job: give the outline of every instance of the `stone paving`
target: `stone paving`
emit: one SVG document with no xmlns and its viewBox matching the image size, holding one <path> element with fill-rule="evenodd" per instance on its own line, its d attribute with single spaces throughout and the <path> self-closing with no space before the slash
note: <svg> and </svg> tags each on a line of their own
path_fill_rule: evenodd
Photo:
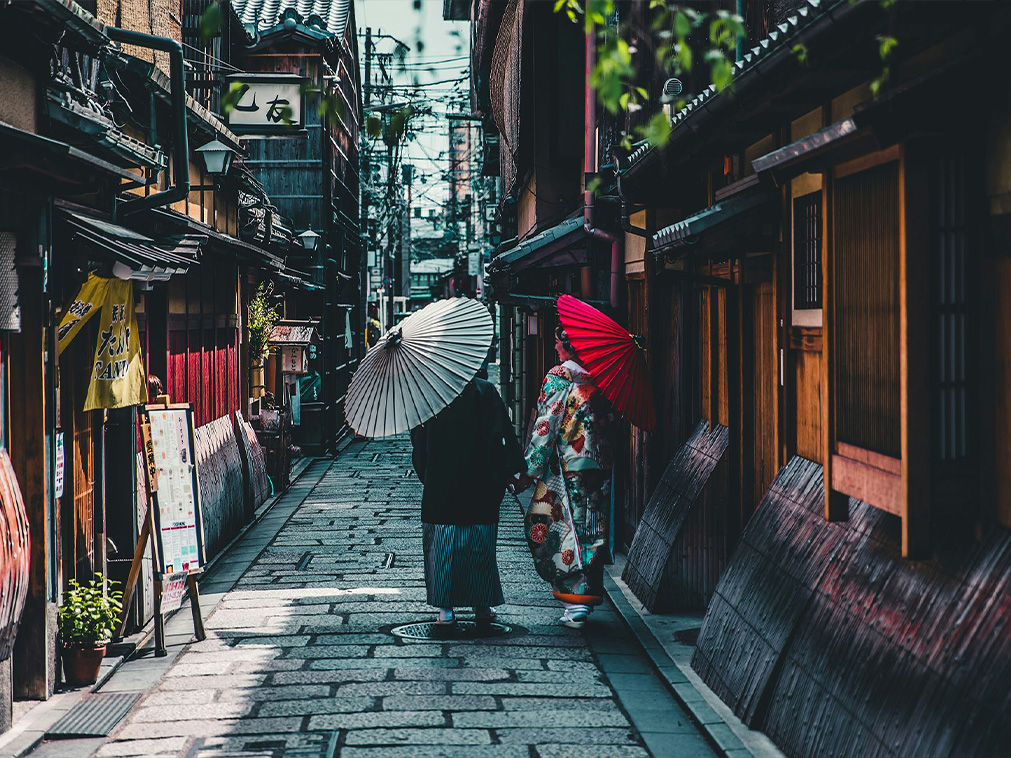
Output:
<svg viewBox="0 0 1011 758">
<path fill-rule="evenodd" d="M 500 621 L 523 628 L 515 635 L 471 641 L 402 641 L 387 633 L 392 625 L 435 618 L 425 602 L 419 516 L 421 486 L 411 468 L 409 441 L 400 439 L 354 443 L 332 462 L 314 464 L 315 476 L 294 488 L 301 501 L 263 550 L 240 543 L 225 564 L 248 566 L 219 602 L 207 621 L 207 640 L 182 645 L 164 674 L 94 755 L 101 756 L 279 757 L 436 756 L 593 756 L 714 755 L 709 746 L 659 682 L 614 612 L 603 606 L 582 632 L 557 626 L 559 610 L 546 585 L 535 574 L 523 539 L 519 502 L 509 495 L 503 504 L 498 557 L 507 604 L 498 609 Z M 384 567 L 388 553 L 396 553 L 391 569 Z M 207 591 L 214 592 L 213 573 Z"/>
</svg>

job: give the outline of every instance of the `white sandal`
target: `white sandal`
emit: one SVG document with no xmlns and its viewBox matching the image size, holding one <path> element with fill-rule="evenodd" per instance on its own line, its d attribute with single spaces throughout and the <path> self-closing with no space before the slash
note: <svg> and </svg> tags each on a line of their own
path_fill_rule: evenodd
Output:
<svg viewBox="0 0 1011 758">
<path fill-rule="evenodd" d="M 577 605 L 566 606 L 564 613 L 559 620 L 560 624 L 566 627 L 576 629 L 582 629 L 589 613 L 589 608 L 585 606 Z"/>
</svg>

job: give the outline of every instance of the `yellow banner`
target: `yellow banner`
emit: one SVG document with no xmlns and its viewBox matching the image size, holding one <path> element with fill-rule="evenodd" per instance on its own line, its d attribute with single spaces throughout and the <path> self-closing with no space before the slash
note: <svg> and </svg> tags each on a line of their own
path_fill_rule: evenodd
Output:
<svg viewBox="0 0 1011 758">
<path fill-rule="evenodd" d="M 65 348 L 92 317 L 97 314 L 106 302 L 110 280 L 90 274 L 74 301 L 68 308 L 61 321 L 58 333 L 58 351 L 61 355 Z"/>
<path fill-rule="evenodd" d="M 133 282 L 108 278 L 106 299 L 102 310 L 99 334 L 93 363 L 91 380 L 84 410 L 88 411 L 103 408 L 117 408 L 147 403 L 147 389 L 133 299 Z"/>
</svg>

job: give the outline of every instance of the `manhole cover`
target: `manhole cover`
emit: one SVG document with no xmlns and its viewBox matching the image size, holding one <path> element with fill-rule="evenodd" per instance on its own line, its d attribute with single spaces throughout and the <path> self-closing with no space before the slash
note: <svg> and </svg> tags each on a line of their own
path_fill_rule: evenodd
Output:
<svg viewBox="0 0 1011 758">
<path fill-rule="evenodd" d="M 482 638 L 506 635 L 513 631 L 513 627 L 501 623 L 479 624 L 472 621 L 458 620 L 454 626 L 448 628 L 438 625 L 434 622 L 416 622 L 393 627 L 389 632 L 394 636 L 409 640 L 437 640 Z"/>
</svg>

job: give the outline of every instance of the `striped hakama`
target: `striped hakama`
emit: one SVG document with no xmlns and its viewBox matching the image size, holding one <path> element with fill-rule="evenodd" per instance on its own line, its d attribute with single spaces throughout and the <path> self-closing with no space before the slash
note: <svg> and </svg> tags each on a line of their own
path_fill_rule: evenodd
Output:
<svg viewBox="0 0 1011 758">
<path fill-rule="evenodd" d="M 462 607 L 490 607 L 503 604 L 504 600 L 496 560 L 497 524 L 456 525 L 423 523 L 423 546 L 428 604 L 441 608 Z"/>
</svg>

